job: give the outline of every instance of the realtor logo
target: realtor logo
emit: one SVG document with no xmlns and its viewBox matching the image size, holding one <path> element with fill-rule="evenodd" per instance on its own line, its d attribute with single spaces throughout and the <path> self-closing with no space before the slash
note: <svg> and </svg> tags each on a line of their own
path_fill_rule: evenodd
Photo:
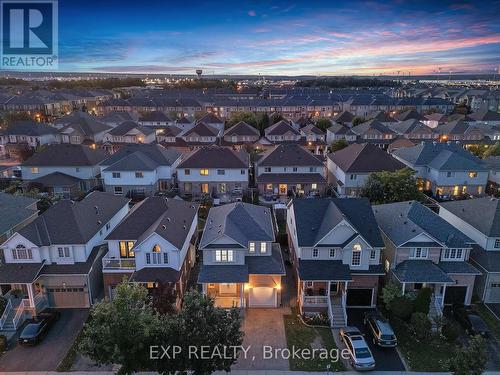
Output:
<svg viewBox="0 0 500 375">
<path fill-rule="evenodd" d="M 1 20 L 1 68 L 11 70 L 53 70 L 58 68 L 58 21 L 57 16 L 58 5 L 57 0 L 0 0 Z"/>
</svg>

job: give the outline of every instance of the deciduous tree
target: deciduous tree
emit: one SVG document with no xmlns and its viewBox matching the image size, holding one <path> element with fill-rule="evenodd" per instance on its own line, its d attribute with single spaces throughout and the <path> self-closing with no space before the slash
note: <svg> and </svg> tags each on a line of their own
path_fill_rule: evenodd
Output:
<svg viewBox="0 0 500 375">
<path fill-rule="evenodd" d="M 482 336 L 478 335 L 472 337 L 468 346 L 461 348 L 455 356 L 453 362 L 454 375 L 479 375 L 484 372 L 488 358 L 485 340 Z"/>
<path fill-rule="evenodd" d="M 366 197 L 374 204 L 380 204 L 405 201 L 410 200 L 421 200 L 422 194 L 418 189 L 414 175 L 414 171 L 408 168 L 405 168 L 394 172 L 383 171 L 370 174 L 365 184 L 361 190 L 360 195 Z"/>
</svg>

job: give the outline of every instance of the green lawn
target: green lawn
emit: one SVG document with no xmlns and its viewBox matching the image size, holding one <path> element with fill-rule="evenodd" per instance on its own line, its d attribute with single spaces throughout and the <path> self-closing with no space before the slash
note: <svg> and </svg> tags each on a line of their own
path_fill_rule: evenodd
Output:
<svg viewBox="0 0 500 375">
<path fill-rule="evenodd" d="M 315 328 L 309 327 L 303 324 L 296 314 L 296 310 L 292 310 L 292 315 L 284 315 L 285 331 L 288 349 L 292 350 L 293 347 L 303 349 L 309 349 L 318 348 L 318 343 L 320 343 L 322 348 L 329 350 L 336 348 L 330 327 L 320 328 Z M 289 358 L 290 371 L 326 371 L 327 364 L 331 364 L 331 371 L 343 371 L 344 367 L 341 361 L 334 361 L 331 359 L 322 359 L 318 358 L 312 359 L 305 359 Z M 314 346 L 310 344 L 315 343 Z"/>
<path fill-rule="evenodd" d="M 487 307 L 481 304 L 479 304 L 475 306 L 475 308 L 478 313 L 483 319 L 486 323 L 497 340 L 500 340 L 500 322 L 491 312 Z"/>
<path fill-rule="evenodd" d="M 398 339 L 398 345 L 404 357 L 406 362 L 412 371 L 444 372 L 450 370 L 449 365 L 450 360 L 453 359 L 455 351 L 459 348 L 456 344 L 446 342 L 442 338 L 435 336 L 431 336 L 425 341 L 419 342 L 413 334 L 406 323 L 396 318 L 390 321 Z"/>
</svg>

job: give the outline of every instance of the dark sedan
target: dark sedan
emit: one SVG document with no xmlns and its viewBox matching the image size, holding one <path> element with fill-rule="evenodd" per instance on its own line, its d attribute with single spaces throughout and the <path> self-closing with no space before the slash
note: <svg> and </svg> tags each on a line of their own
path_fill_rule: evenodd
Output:
<svg viewBox="0 0 500 375">
<path fill-rule="evenodd" d="M 28 321 L 21 333 L 19 337 L 18 342 L 22 345 L 30 346 L 31 345 L 35 345 L 41 341 L 48 331 L 53 324 L 58 320 L 59 316 L 59 312 L 53 311 L 47 311 L 39 314 L 34 318 Z"/>
<path fill-rule="evenodd" d="M 487 325 L 481 317 L 475 312 L 460 305 L 454 305 L 452 311 L 455 319 L 465 330 L 467 334 L 472 335 L 478 335 L 487 336 L 491 333 Z"/>
</svg>

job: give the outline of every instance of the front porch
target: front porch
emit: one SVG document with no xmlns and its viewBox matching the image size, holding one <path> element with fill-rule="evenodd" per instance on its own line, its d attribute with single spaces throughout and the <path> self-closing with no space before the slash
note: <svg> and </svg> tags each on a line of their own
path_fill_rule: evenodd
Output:
<svg viewBox="0 0 500 375">
<path fill-rule="evenodd" d="M 28 283 L 24 284 L 6 284 L 0 285 L 1 296 L 6 302 L 5 308 L 0 318 L 0 331 L 15 331 L 22 325 L 25 320 L 30 318 L 48 307 L 48 299 L 41 287 L 38 283 Z"/>
<path fill-rule="evenodd" d="M 245 299 L 245 295 L 244 291 L 245 285 L 244 283 L 206 283 L 202 285 L 203 293 L 214 299 L 216 306 L 223 308 L 231 308 L 235 307 L 239 308 L 243 308 L 246 306 Z"/>
</svg>

